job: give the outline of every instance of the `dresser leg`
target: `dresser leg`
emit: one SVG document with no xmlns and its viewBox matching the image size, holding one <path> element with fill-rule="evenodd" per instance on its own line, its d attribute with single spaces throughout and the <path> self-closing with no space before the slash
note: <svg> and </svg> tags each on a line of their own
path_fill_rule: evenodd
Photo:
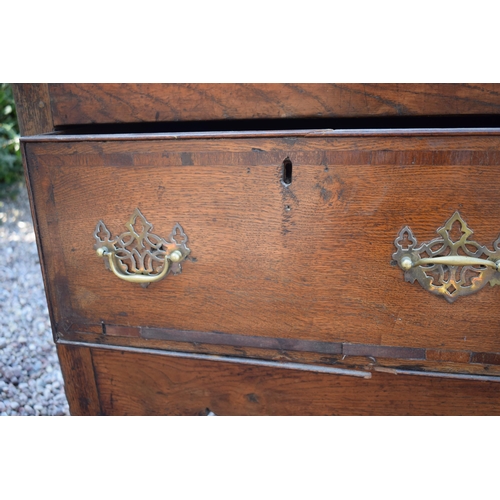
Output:
<svg viewBox="0 0 500 500">
<path fill-rule="evenodd" d="M 57 349 L 65 384 L 65 390 L 69 405 L 71 415 L 76 416 L 102 415 L 100 404 L 95 378 L 92 360 L 92 354 L 90 348 L 84 347 L 58 344 Z"/>
</svg>

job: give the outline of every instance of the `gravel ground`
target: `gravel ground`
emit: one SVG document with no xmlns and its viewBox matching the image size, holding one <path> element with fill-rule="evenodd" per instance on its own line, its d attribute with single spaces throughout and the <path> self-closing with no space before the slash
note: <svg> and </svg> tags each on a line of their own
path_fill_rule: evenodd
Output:
<svg viewBox="0 0 500 500">
<path fill-rule="evenodd" d="M 69 415 L 69 410 L 64 390 L 64 385 L 52 336 L 47 306 L 26 189 L 24 185 L 16 201 L 0 200 L 0 416 L 15 415 Z"/>
</svg>

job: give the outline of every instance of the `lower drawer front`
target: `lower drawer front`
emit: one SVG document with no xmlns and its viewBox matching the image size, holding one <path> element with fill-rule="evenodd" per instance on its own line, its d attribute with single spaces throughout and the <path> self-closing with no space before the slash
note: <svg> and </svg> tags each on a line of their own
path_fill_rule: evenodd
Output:
<svg viewBox="0 0 500 500">
<path fill-rule="evenodd" d="M 500 233 L 500 198 L 495 181 L 500 163 L 500 135 L 492 133 L 370 133 L 360 134 L 289 134 L 285 137 L 207 137 L 175 139 L 171 136 L 158 137 L 56 138 L 26 142 L 26 155 L 52 315 L 56 330 L 62 336 L 89 334 L 89 340 L 119 343 L 126 339 L 149 339 L 158 348 L 165 341 L 179 342 L 187 350 L 204 343 L 214 346 L 211 351 L 224 354 L 223 345 L 313 352 L 335 357 L 344 355 L 401 358 L 439 362 L 497 364 L 500 350 L 500 286 L 489 286 L 451 302 L 405 279 L 404 272 L 394 257 L 396 237 L 408 225 L 420 244 L 438 237 L 437 231 L 457 212 L 474 233 L 468 238 L 492 249 Z M 190 253 L 182 263 L 182 271 L 145 287 L 124 281 L 105 268 L 105 259 L 96 255 L 94 234 L 99 221 L 103 221 L 112 238 L 128 231 L 126 224 L 138 208 L 145 220 L 135 219 L 136 227 L 166 239 L 177 223 L 182 226 Z M 462 226 L 459 238 L 468 230 Z"/>
<path fill-rule="evenodd" d="M 376 372 L 370 380 L 352 377 L 336 377 L 332 375 L 199 360 L 175 358 L 168 356 L 59 345 L 59 354 L 63 363 L 69 403 L 73 415 L 205 415 L 210 412 L 221 415 L 500 415 L 500 384 L 489 381 L 442 379 L 424 376 L 394 375 Z M 86 368 L 88 372 L 88 378 L 83 377 Z"/>
</svg>

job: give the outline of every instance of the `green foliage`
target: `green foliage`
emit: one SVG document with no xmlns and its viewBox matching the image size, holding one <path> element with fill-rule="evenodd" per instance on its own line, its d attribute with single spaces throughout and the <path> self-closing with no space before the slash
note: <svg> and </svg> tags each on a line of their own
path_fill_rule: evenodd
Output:
<svg viewBox="0 0 500 500">
<path fill-rule="evenodd" d="M 16 112 L 14 100 L 10 84 L 2 83 L 0 86 L 0 197 L 7 195 L 13 196 L 19 183 L 23 178 L 23 170 L 19 142 L 19 132 Z"/>
</svg>

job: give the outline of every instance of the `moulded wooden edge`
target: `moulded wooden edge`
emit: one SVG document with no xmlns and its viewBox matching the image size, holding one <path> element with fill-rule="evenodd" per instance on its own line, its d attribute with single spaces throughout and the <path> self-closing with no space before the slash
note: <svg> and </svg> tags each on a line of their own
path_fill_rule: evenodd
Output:
<svg viewBox="0 0 500 500">
<path fill-rule="evenodd" d="M 261 366 L 273 368 L 332 374 L 351 376 L 365 378 L 371 378 L 371 373 L 367 371 L 358 370 L 311 364 L 273 361 L 253 358 L 242 358 L 230 356 L 226 356 L 181 352 L 129 347 L 87 343 L 79 342 L 70 342 L 59 340 L 58 344 L 79 347 L 84 347 L 105 349 L 136 353 L 149 354 L 153 354 L 175 358 L 182 358 L 195 360 L 214 361 L 227 363 L 244 365 Z M 497 378 L 500 382 L 500 377 Z"/>
<path fill-rule="evenodd" d="M 173 140 L 206 139 L 223 138 L 248 138 L 301 137 L 386 137 L 413 136 L 417 137 L 438 136 L 493 136 L 500 135 L 500 128 L 431 128 L 427 129 L 329 129 L 309 130 L 237 131 L 182 132 L 175 133 L 171 132 L 148 133 L 86 134 L 68 135 L 54 133 L 20 137 L 21 142 L 69 142 L 96 141 Z"/>
<path fill-rule="evenodd" d="M 124 345 L 124 338 L 134 343 L 134 347 L 148 347 L 149 341 L 154 341 L 154 348 L 168 350 L 174 345 L 187 352 L 197 352 L 195 348 L 214 349 L 226 346 L 238 349 L 255 349 L 264 356 L 276 356 L 285 352 L 311 353 L 319 356 L 342 357 L 356 357 L 392 359 L 402 362 L 412 361 L 438 363 L 452 363 L 457 367 L 465 365 L 500 365 L 500 354 L 492 352 L 474 352 L 467 350 L 456 350 L 429 348 L 339 342 L 307 341 L 300 339 L 291 339 L 209 332 L 188 331 L 163 328 L 137 327 L 114 325 L 100 325 L 94 324 L 82 325 L 72 323 L 66 331 L 58 331 L 56 335 L 58 339 L 68 341 L 86 341 L 97 343 L 106 343 L 110 345 Z"/>
<path fill-rule="evenodd" d="M 82 347 L 97 348 L 119 351 L 149 354 L 154 354 L 171 357 L 225 362 L 233 364 L 267 366 L 274 368 L 293 369 L 304 371 L 327 373 L 334 373 L 369 378 L 371 370 L 396 374 L 401 374 L 460 379 L 475 380 L 484 380 L 500 382 L 500 376 L 474 373 L 447 371 L 439 371 L 439 364 L 434 363 L 431 369 L 411 369 L 419 366 L 408 364 L 405 368 L 398 366 L 371 365 L 366 363 L 357 365 L 339 364 L 335 366 L 309 362 L 299 363 L 287 361 L 275 361 L 259 357 L 239 357 L 235 355 L 207 354 L 203 353 L 151 348 L 140 346 L 86 342 L 75 340 L 58 339 L 57 344 Z M 397 359 L 398 362 L 406 361 Z"/>
</svg>

